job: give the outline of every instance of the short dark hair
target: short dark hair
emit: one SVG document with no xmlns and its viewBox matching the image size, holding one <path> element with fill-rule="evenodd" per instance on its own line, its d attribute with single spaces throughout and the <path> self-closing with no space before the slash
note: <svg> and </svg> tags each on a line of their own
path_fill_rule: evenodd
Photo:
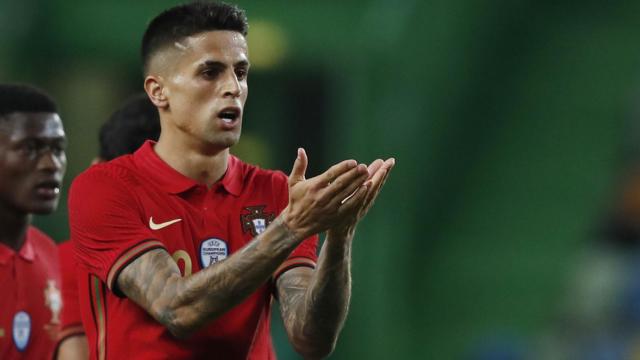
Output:
<svg viewBox="0 0 640 360">
<path fill-rule="evenodd" d="M 99 153 L 100 158 L 107 161 L 119 156 L 132 153 L 136 150 L 148 139 L 157 141 L 160 133 L 160 124 L 158 110 L 148 97 L 146 93 L 140 93 L 131 97 L 117 110 L 113 113 L 110 117 L 102 126 L 99 133 L 99 142 L 100 146 Z"/>
<path fill-rule="evenodd" d="M 53 98 L 44 91 L 31 85 L 21 84 L 0 84 L 0 117 L 17 112 L 27 112 L 31 113 L 36 112 L 58 113 L 58 108 Z"/>
<path fill-rule="evenodd" d="M 150 59 L 155 52 L 184 38 L 207 31 L 220 30 L 227 30 L 239 32 L 245 37 L 248 32 L 248 22 L 244 11 L 236 6 L 222 2 L 215 2 L 198 1 L 173 7 L 164 11 L 151 20 L 143 36 L 141 51 L 144 72 L 147 72 Z"/>
</svg>

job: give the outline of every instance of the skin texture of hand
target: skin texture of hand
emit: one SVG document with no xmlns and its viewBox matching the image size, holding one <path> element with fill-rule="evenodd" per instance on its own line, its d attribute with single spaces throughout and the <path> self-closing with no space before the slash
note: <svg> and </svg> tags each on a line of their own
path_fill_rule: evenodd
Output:
<svg viewBox="0 0 640 360">
<path fill-rule="evenodd" d="M 341 219 L 354 211 L 365 200 L 368 186 L 362 186 L 369 176 L 367 168 L 364 164 L 358 165 L 355 160 L 346 160 L 333 166 L 323 173 L 306 181 L 305 176 L 308 160 L 304 149 L 298 149 L 298 154 L 289 179 L 289 203 L 282 213 L 285 223 L 296 236 L 303 239 L 313 234 L 324 231 L 342 221 Z M 343 201 L 351 195 L 347 202 Z"/>
<path fill-rule="evenodd" d="M 341 206 L 349 205 L 342 211 L 342 215 L 337 223 L 328 230 L 329 237 L 352 237 L 357 224 L 367 213 L 374 203 L 395 163 L 395 158 L 390 158 L 385 161 L 378 159 L 371 163 L 368 167 L 368 171 L 369 177 L 363 185 L 365 189 L 363 196 L 356 197 L 357 193 L 353 196 L 347 199 Z"/>
</svg>

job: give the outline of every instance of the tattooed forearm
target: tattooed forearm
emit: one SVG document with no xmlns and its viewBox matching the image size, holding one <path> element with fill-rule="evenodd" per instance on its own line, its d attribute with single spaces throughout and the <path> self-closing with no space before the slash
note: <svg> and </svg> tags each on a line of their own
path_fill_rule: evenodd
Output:
<svg viewBox="0 0 640 360">
<path fill-rule="evenodd" d="M 157 320 L 164 324 L 173 324 L 170 320 L 172 316 L 166 305 L 168 299 L 161 295 L 165 293 L 175 293 L 177 288 L 177 283 L 180 276 L 180 272 L 177 265 L 164 249 L 156 249 L 148 252 L 139 257 L 126 267 L 121 273 L 117 280 L 118 289 L 129 298 L 150 312 Z"/>
<path fill-rule="evenodd" d="M 283 319 L 288 328 L 293 328 L 297 324 L 299 319 L 297 309 L 303 302 L 308 286 L 311 281 L 313 270 L 305 267 L 300 267 L 289 270 L 278 279 L 278 290 L 280 307 Z"/>
<path fill-rule="evenodd" d="M 336 244 L 325 242 L 320 255 L 318 267 L 315 271 L 308 268 L 299 267 L 288 271 L 279 278 L 277 285 L 281 311 L 286 329 L 289 337 L 296 350 L 307 358 L 323 358 L 332 352 L 347 315 L 351 291 L 350 254 L 350 241 L 343 241 Z"/>
<path fill-rule="evenodd" d="M 298 244 L 300 240 L 293 236 L 278 217 L 271 226 L 239 252 L 216 264 L 185 278 L 181 277 L 178 266 L 168 253 L 162 249 L 152 250 L 142 255 L 122 270 L 117 280 L 117 286 L 125 295 L 145 309 L 158 321 L 163 324 L 177 337 L 186 336 L 239 303 L 265 282 Z"/>
<path fill-rule="evenodd" d="M 314 271 L 302 268 L 292 269 L 281 276 L 277 285 L 280 298 L 281 310 L 287 331 L 294 348 L 306 358 L 323 358 L 333 351 L 339 333 L 347 315 L 351 291 L 351 245 L 356 226 L 371 206 L 395 161 L 391 159 L 384 161 L 377 159 L 367 169 L 368 178 L 366 182 L 360 184 L 358 188 L 339 196 L 338 216 L 327 231 L 327 237 L 319 258 L 318 268 Z M 329 177 L 330 185 L 340 182 Z"/>
</svg>

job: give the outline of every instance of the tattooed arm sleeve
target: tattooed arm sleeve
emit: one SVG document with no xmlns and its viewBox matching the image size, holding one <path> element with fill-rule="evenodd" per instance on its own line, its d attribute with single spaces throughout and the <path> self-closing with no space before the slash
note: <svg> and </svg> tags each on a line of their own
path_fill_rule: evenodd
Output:
<svg viewBox="0 0 640 360">
<path fill-rule="evenodd" d="M 328 238 L 321 250 L 318 266 L 315 270 L 307 267 L 297 267 L 283 273 L 277 280 L 277 289 L 282 317 L 289 339 L 296 351 L 308 359 L 323 358 L 332 352 L 347 315 L 351 291 L 351 240 L 333 242 Z"/>
<path fill-rule="evenodd" d="M 225 260 L 183 279 L 176 263 L 165 249 L 154 249 L 146 252 L 133 261 L 121 271 L 116 281 L 117 289 L 143 308 L 158 321 L 167 327 L 175 337 L 185 337 L 212 319 L 222 314 L 243 300 L 265 282 L 299 242 L 282 222 L 281 218 L 277 218 L 271 226 L 242 249 Z"/>
</svg>

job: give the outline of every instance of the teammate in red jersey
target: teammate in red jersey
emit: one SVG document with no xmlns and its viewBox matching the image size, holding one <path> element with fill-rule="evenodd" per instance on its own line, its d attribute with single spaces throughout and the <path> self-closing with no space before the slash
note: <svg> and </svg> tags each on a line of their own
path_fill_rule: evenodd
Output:
<svg viewBox="0 0 640 360">
<path fill-rule="evenodd" d="M 109 161 L 119 156 L 132 153 L 148 139 L 157 140 L 160 132 L 160 126 L 158 112 L 145 93 L 141 93 L 130 98 L 117 110 L 110 117 L 102 126 L 99 133 L 99 156 L 92 161 L 93 164 Z M 72 243 L 68 241 L 59 245 L 59 252 L 62 281 L 62 297 L 64 305 L 61 315 L 61 324 L 57 354 L 57 358 L 61 360 L 84 359 L 88 358 L 89 351 L 84 329 L 82 324 L 78 299 L 76 264 Z"/>
<path fill-rule="evenodd" d="M 60 293 L 60 279 L 57 248 L 51 239 L 31 225 L 31 214 L 48 214 L 56 209 L 66 164 L 65 150 L 66 138 L 55 102 L 45 93 L 30 86 L 0 84 L 0 223 L 2 227 L 0 234 L 0 283 L 4 294 L 0 298 L 0 359 L 46 359 L 51 357 L 59 328 L 59 318 L 62 305 Z"/>
<path fill-rule="evenodd" d="M 368 167 L 351 159 L 335 165 L 317 177 L 305 179 L 307 156 L 300 148 L 290 176 L 245 164 L 229 154 L 229 148 L 239 141 L 243 109 L 247 96 L 248 55 L 246 41 L 247 23 L 243 12 L 234 6 L 216 3 L 194 3 L 169 9 L 152 20 L 144 36 L 142 48 L 145 76 L 144 88 L 159 111 L 162 131 L 158 143 L 148 142 L 134 154 L 90 168 L 73 182 L 69 202 L 71 231 L 82 274 L 79 283 L 82 314 L 93 359 L 120 358 L 173 358 L 268 359 L 274 357 L 268 327 L 272 294 L 279 299 L 286 329 L 294 348 L 307 358 L 321 358 L 332 351 L 347 313 L 350 294 L 351 245 L 356 225 L 372 204 L 395 160 L 377 160 Z M 317 232 L 328 231 L 320 256 L 316 259 Z"/>
</svg>

